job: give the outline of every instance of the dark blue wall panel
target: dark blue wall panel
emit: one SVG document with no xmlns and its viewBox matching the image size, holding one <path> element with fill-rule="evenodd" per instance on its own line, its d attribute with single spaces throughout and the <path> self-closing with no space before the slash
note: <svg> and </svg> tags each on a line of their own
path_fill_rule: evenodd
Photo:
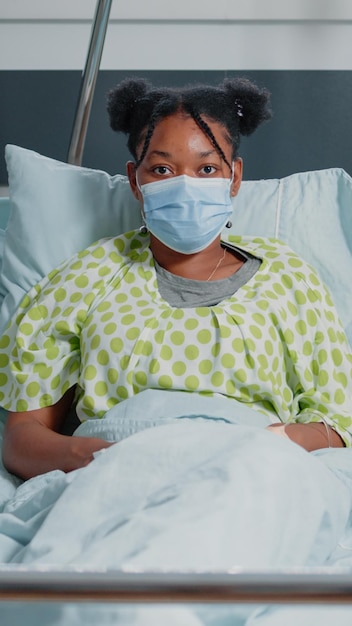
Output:
<svg viewBox="0 0 352 626">
<path fill-rule="evenodd" d="M 127 139 L 110 131 L 105 106 L 106 94 L 110 88 L 126 76 L 134 75 L 143 76 L 158 84 L 177 85 L 196 81 L 216 83 L 225 76 L 244 75 L 271 90 L 274 116 L 270 123 L 264 125 L 251 137 L 243 139 L 241 152 L 245 162 L 244 177 L 248 179 L 280 177 L 299 171 L 336 167 L 342 167 L 352 175 L 352 71 L 255 71 L 237 72 L 215 71 L 204 72 L 190 71 L 143 71 L 139 72 L 101 71 L 98 78 L 84 154 L 83 165 L 106 170 L 111 173 L 124 173 L 126 161 L 129 157 L 125 144 Z M 66 160 L 82 72 L 76 71 L 0 71 L 0 184 L 6 184 L 7 180 L 4 158 L 4 147 L 6 143 L 14 143 L 60 160 Z"/>
</svg>

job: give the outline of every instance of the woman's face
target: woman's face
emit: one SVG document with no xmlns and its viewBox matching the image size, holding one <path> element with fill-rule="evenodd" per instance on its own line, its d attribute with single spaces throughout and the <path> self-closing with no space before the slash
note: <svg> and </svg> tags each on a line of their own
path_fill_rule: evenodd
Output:
<svg viewBox="0 0 352 626">
<path fill-rule="evenodd" d="M 192 117 L 177 113 L 160 121 L 155 128 L 145 157 L 136 172 L 133 162 L 127 162 L 127 171 L 133 193 L 142 202 L 139 186 L 145 184 L 176 176 L 185 175 L 192 177 L 211 177 L 232 178 L 232 173 L 207 136 L 199 127 Z M 205 119 L 223 152 L 228 162 L 232 162 L 232 152 L 231 145 L 227 142 L 224 128 L 221 124 Z M 233 162 L 234 172 L 231 195 L 236 195 L 240 186 L 242 175 L 242 162 L 240 158 Z M 136 174 L 138 179 L 138 185 L 136 179 Z M 139 146 L 140 151 L 143 146 Z"/>
</svg>

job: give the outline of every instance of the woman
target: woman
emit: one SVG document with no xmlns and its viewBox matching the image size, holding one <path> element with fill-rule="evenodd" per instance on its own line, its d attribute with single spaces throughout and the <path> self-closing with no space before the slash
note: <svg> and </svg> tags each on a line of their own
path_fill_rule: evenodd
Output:
<svg viewBox="0 0 352 626">
<path fill-rule="evenodd" d="M 218 87 L 199 86 L 182 89 L 157 89 L 142 80 L 126 80 L 109 94 L 108 107 L 112 129 L 128 134 L 128 145 L 134 160 L 126 165 L 132 191 L 139 200 L 145 225 L 140 231 L 98 242 L 62 265 L 29 293 L 2 339 L 2 405 L 10 411 L 4 435 L 3 458 L 8 470 L 24 478 L 58 468 L 67 471 L 87 465 L 95 452 L 112 445 L 96 437 L 68 437 L 59 433 L 75 397 L 80 420 L 103 417 L 110 408 L 146 389 L 155 388 L 223 396 L 233 402 L 234 414 L 239 401 L 268 417 L 270 431 L 293 440 L 307 450 L 351 445 L 351 356 L 333 304 L 314 271 L 282 243 L 258 239 L 246 240 L 223 234 L 232 213 L 231 198 L 239 192 L 242 175 L 242 162 L 238 155 L 240 135 L 248 135 L 271 116 L 268 92 L 243 79 L 226 80 Z"/>
</svg>

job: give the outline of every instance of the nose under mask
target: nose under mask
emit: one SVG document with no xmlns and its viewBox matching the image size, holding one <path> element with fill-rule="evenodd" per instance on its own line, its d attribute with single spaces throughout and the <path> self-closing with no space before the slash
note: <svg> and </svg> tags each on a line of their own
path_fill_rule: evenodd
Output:
<svg viewBox="0 0 352 626">
<path fill-rule="evenodd" d="M 137 184 L 143 197 L 144 221 L 148 230 L 167 247 L 184 254 L 192 254 L 200 251 L 210 245 L 228 223 L 233 211 L 230 192 L 233 178 L 198 178 L 183 175 L 141 185 Z"/>
</svg>

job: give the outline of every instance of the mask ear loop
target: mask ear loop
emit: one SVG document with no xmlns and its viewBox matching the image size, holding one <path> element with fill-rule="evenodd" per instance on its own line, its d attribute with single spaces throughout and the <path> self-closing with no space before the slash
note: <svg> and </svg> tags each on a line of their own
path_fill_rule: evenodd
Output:
<svg viewBox="0 0 352 626">
<path fill-rule="evenodd" d="M 231 187 L 233 183 L 234 179 L 234 162 L 232 161 L 231 173 L 230 186 L 230 193 L 231 191 Z M 225 226 L 226 228 L 230 229 L 232 226 L 232 221 L 230 220 L 228 220 Z"/>
<path fill-rule="evenodd" d="M 147 225 L 146 226 L 145 216 L 143 212 L 142 205 L 141 207 L 141 216 L 143 223 L 143 225 L 139 228 L 139 232 L 142 234 L 147 234 L 149 231 Z M 142 189 L 138 180 L 137 174 L 137 170 L 136 173 L 136 184 L 137 188 L 143 197 L 143 194 Z"/>
</svg>

